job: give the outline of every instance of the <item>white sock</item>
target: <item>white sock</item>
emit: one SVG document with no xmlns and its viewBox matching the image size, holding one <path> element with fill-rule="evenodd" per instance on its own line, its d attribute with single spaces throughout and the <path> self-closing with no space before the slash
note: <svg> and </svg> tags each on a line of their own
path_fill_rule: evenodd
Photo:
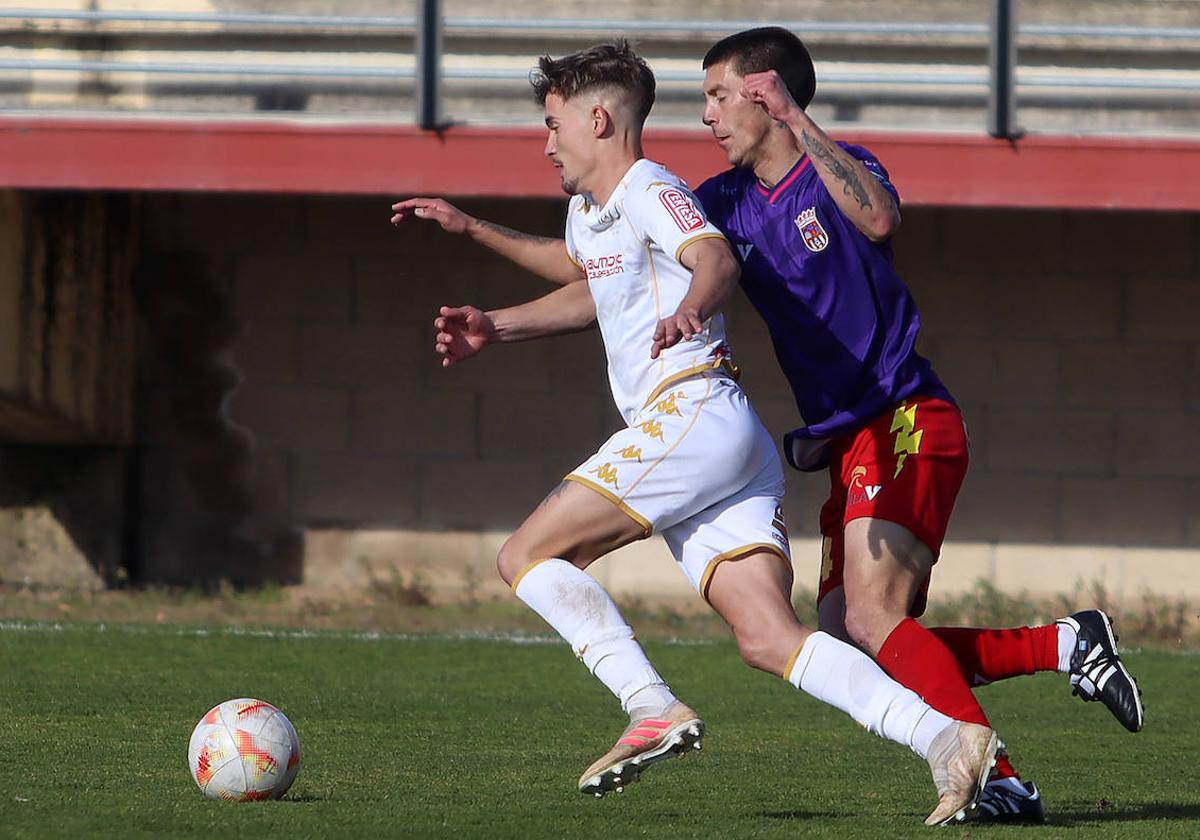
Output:
<svg viewBox="0 0 1200 840">
<path fill-rule="evenodd" d="M 648 718 L 660 717 L 677 699 L 665 683 L 655 683 L 638 690 L 631 695 L 624 707 L 632 720 L 644 720 Z"/>
<path fill-rule="evenodd" d="M 873 733 L 907 746 L 923 758 L 927 757 L 934 737 L 955 721 L 927 705 L 917 694 L 895 682 L 869 657 L 861 651 L 823 632 L 815 632 L 806 640 L 787 679 L 790 683 L 814 697 L 845 712 Z"/>
<path fill-rule="evenodd" d="M 560 559 L 554 558 L 540 562 L 523 572 L 516 582 L 515 594 L 543 618 L 571 647 L 588 668 L 620 701 L 625 712 L 631 712 L 630 700 L 639 694 L 632 707 L 641 716 L 655 716 L 676 700 L 665 682 L 650 663 L 616 605 L 599 582 L 572 564 Z"/>
<path fill-rule="evenodd" d="M 1070 661 L 1078 641 L 1078 635 L 1075 629 L 1063 621 L 1056 622 L 1058 633 L 1058 671 L 1067 674 L 1070 670 Z"/>
</svg>

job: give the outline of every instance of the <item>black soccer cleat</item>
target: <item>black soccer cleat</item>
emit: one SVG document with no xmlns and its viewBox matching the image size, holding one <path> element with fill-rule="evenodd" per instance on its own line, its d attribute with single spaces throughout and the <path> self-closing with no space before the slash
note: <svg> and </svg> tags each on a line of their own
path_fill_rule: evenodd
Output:
<svg viewBox="0 0 1200 840">
<path fill-rule="evenodd" d="M 1101 701 L 1124 727 L 1134 733 L 1143 728 L 1144 712 L 1140 690 L 1117 653 L 1116 644 L 1117 640 L 1110 618 L 1102 610 L 1088 610 L 1076 613 L 1056 623 L 1073 628 L 1077 635 L 1077 641 L 1070 662 L 1070 680 L 1073 687 L 1073 694 L 1085 701 Z"/>
<path fill-rule="evenodd" d="M 1023 782 L 1011 777 L 1011 779 L 993 779 L 987 783 L 975 809 L 962 815 L 960 822 L 985 823 L 1009 823 L 1040 824 L 1045 822 L 1045 811 L 1040 792 L 1033 782 Z"/>
</svg>

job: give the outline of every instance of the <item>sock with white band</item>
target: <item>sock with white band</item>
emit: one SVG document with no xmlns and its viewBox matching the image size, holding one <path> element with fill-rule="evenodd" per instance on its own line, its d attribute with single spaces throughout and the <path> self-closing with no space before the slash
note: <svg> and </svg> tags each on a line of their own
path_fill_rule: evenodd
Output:
<svg viewBox="0 0 1200 840">
<path fill-rule="evenodd" d="M 845 712 L 873 733 L 907 746 L 923 758 L 927 757 L 934 737 L 955 721 L 927 705 L 917 694 L 895 682 L 871 659 L 861 651 L 823 632 L 815 632 L 805 642 L 787 678 L 790 683 L 814 697 Z"/>
<path fill-rule="evenodd" d="M 1074 627 L 1064 621 L 1059 620 L 1057 624 L 1058 638 L 1058 671 L 1064 673 L 1070 673 L 1070 663 L 1078 641 L 1078 635 Z"/>
<path fill-rule="evenodd" d="M 639 718 L 658 715 L 676 699 L 648 659 L 616 605 L 598 581 L 569 562 L 554 558 L 534 564 L 520 575 L 514 588 L 515 594 L 543 618 L 571 647 L 588 668 L 620 701 L 624 710 Z"/>
</svg>

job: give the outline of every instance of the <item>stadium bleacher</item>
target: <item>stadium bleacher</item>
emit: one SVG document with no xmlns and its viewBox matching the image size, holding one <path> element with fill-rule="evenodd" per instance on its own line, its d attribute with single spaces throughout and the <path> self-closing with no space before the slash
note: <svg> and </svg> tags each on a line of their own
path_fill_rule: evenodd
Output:
<svg viewBox="0 0 1200 840">
<path fill-rule="evenodd" d="M 44 0 L 34 8 L 0 10 L 0 110 L 22 113 L 278 116 L 394 122 L 413 121 L 418 77 L 415 49 L 418 2 L 292 3 L 192 0 L 90 3 Z M 449 123 L 536 125 L 525 82 L 535 55 L 545 52 L 559 54 L 621 33 L 635 40 L 660 77 L 660 94 L 652 125 L 695 126 L 700 55 L 716 36 L 756 23 L 780 23 L 802 33 L 815 55 L 821 80 L 813 115 L 831 125 L 864 128 L 976 131 L 986 122 L 989 3 L 918 0 L 896 4 L 807 2 L 792 3 L 607 3 L 599 16 L 593 4 L 519 2 L 500 12 L 483 2 L 443 3 L 442 112 Z M 1188 135 L 1200 132 L 1200 9 L 1193 2 L 1055 2 L 1016 5 L 1019 26 L 1017 100 L 1020 124 L 1031 131 Z"/>
</svg>

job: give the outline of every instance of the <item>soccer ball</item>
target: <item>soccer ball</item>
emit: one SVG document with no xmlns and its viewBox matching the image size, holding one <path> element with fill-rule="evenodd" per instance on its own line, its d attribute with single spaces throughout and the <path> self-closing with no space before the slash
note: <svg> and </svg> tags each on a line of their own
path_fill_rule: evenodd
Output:
<svg viewBox="0 0 1200 840">
<path fill-rule="evenodd" d="M 300 746 L 296 731 L 286 716 L 271 704 L 256 699 L 242 698 L 223 702 L 206 713 L 196 726 L 190 739 L 188 757 L 193 779 L 207 798 L 235 801 L 248 801 L 279 798 L 289 789 L 299 770 Z"/>
</svg>

